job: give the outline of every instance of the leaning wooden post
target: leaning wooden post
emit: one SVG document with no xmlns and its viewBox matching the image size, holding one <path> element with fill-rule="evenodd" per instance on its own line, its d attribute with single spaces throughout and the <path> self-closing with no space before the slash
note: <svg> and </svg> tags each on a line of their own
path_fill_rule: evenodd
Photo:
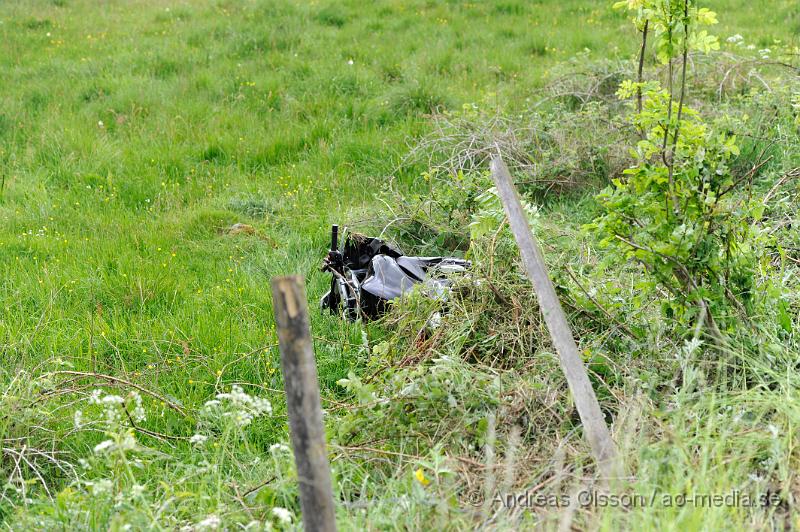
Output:
<svg viewBox="0 0 800 532">
<path fill-rule="evenodd" d="M 620 472 L 616 448 L 609 431 L 565 315 L 550 278 L 540 249 L 529 226 L 526 214 L 508 170 L 501 157 L 497 155 L 492 159 L 491 168 L 493 179 L 509 220 L 510 226 L 521 253 L 527 275 L 531 281 L 538 298 L 538 302 L 574 399 L 584 430 L 601 473 L 607 479 L 619 478 Z"/>
<path fill-rule="evenodd" d="M 332 532 L 336 530 L 335 515 L 329 464 L 327 455 L 317 372 L 313 350 L 304 281 L 301 276 L 272 278 L 273 304 L 277 327 L 292 446 L 297 470 L 303 523 L 306 531 L 316 531 Z"/>
</svg>

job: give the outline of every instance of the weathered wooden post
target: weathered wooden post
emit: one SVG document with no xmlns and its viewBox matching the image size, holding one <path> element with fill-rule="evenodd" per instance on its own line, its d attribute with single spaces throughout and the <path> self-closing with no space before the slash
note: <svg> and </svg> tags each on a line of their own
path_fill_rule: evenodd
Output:
<svg viewBox="0 0 800 532">
<path fill-rule="evenodd" d="M 557 352 L 583 426 L 600 471 L 606 479 L 619 478 L 621 471 L 618 461 L 616 447 L 612 439 L 565 315 L 550 278 L 540 249 L 528 224 L 528 220 L 509 172 L 501 157 L 497 155 L 491 161 L 491 171 L 498 193 L 508 217 L 511 229 L 520 250 L 527 275 L 533 284 L 544 319 Z"/>
<path fill-rule="evenodd" d="M 329 465 L 326 447 L 318 380 L 311 335 L 304 281 L 301 276 L 272 278 L 273 305 L 277 326 L 292 445 L 297 470 L 303 523 L 306 531 L 316 531 L 332 532 L 336 530 L 335 513 Z"/>
</svg>

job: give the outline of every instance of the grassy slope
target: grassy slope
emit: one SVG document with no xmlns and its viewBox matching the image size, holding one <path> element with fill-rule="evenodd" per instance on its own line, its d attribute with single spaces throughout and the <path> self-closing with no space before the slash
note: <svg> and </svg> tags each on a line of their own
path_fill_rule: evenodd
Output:
<svg viewBox="0 0 800 532">
<path fill-rule="evenodd" d="M 14 364 L 29 365 L 44 354 L 70 357 L 79 369 L 88 369 L 90 350 L 100 371 L 137 370 L 164 390 L 191 403 L 205 399 L 210 390 L 185 385 L 188 380 L 208 380 L 228 360 L 274 340 L 266 331 L 271 316 L 267 285 L 271 275 L 298 271 L 310 275 L 313 296 L 321 294 L 323 279 L 314 269 L 325 248 L 327 226 L 351 208 L 361 206 L 394 170 L 408 136 L 423 130 L 428 109 L 482 98 L 496 90 L 517 103 L 537 83 L 542 67 L 587 46 L 602 47 L 612 31 L 601 30 L 560 43 L 559 35 L 580 35 L 574 23 L 593 17 L 613 27 L 623 23 L 617 15 L 593 13 L 572 3 L 548 13 L 512 4 L 500 8 L 409 5 L 388 2 L 365 11 L 354 2 L 348 6 L 320 8 L 280 2 L 249 2 L 173 4 L 164 2 L 112 3 L 100 9 L 94 2 L 70 2 L 62 6 L 40 3 L 2 6 L 2 170 L 6 184 L 0 206 L 4 312 L 1 329 L 4 357 Z M 347 353 L 334 349 L 324 360 L 323 380 L 333 383 L 347 367 Z M 188 342 L 197 361 L 167 368 L 162 365 L 180 340 Z M 254 224 L 261 238 L 221 237 L 221 229 L 235 222 Z M 517 28 L 521 14 L 546 30 L 534 38 Z M 327 338 L 337 336 L 338 320 L 316 319 L 317 330 Z M 242 369 L 254 380 L 266 377 L 250 363 Z M 491 20 L 495 30 L 481 36 Z"/>
<path fill-rule="evenodd" d="M 324 291 L 325 277 L 315 270 L 327 243 L 327 226 L 366 204 L 392 173 L 410 187 L 421 168 L 396 168 L 408 138 L 427 130 L 425 115 L 433 106 L 456 107 L 467 101 L 496 101 L 508 109 L 523 105 L 546 76 L 548 67 L 588 47 L 594 56 L 628 55 L 634 48 L 624 17 L 602 4 L 576 0 L 533 2 L 364 2 L 158 1 L 103 2 L 67 0 L 11 2 L 0 5 L 0 216 L 0 365 L 9 374 L 55 356 L 70 362 L 74 369 L 128 375 L 193 408 L 211 397 L 216 386 L 244 380 L 280 389 L 268 286 L 269 276 L 291 272 L 307 274 L 312 301 Z M 791 1 L 718 0 L 707 4 L 724 14 L 720 36 L 738 32 L 762 46 L 799 31 L 800 21 Z M 324 394 L 336 393 L 334 383 L 350 369 L 361 335 L 337 319 L 313 315 Z M 280 420 L 255 430 L 264 446 L 285 438 Z M 222 234 L 235 221 L 254 225 L 256 236 Z M 168 416 L 155 422 L 157 430 L 171 430 Z"/>
</svg>

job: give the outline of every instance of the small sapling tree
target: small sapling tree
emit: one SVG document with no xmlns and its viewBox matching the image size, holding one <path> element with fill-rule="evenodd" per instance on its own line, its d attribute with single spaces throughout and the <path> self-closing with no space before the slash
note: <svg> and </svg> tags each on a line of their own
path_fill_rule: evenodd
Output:
<svg viewBox="0 0 800 532">
<path fill-rule="evenodd" d="M 700 323 L 718 345 L 725 341 L 717 322 L 729 309 L 744 315 L 751 309 L 755 260 L 751 242 L 753 237 L 751 204 L 732 193 L 741 180 L 732 175 L 731 162 L 739 153 L 736 137 L 725 127 L 726 117 L 710 123 L 685 103 L 688 58 L 691 52 L 707 53 L 719 46 L 716 38 L 701 28 L 716 23 L 716 14 L 690 0 L 628 0 L 614 5 L 633 10 L 635 25 L 643 34 L 640 64 L 644 65 L 648 30 L 653 35 L 657 58 L 666 68 L 666 87 L 657 81 L 627 80 L 619 86 L 618 97 L 631 100 L 631 121 L 642 135 L 631 151 L 635 163 L 598 196 L 604 212 L 587 227 L 601 236 L 603 245 L 611 249 L 611 259 L 635 259 L 649 272 L 651 285 L 664 288 L 672 295 L 662 303 L 667 314 L 683 323 Z"/>
</svg>

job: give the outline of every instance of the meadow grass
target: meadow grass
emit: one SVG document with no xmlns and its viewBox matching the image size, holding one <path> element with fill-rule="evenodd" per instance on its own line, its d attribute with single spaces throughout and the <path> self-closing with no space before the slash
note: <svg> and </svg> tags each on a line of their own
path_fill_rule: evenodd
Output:
<svg viewBox="0 0 800 532">
<path fill-rule="evenodd" d="M 257 383 L 276 405 L 276 416 L 253 425 L 252 454 L 268 454 L 269 445 L 287 440 L 269 285 L 271 276 L 304 273 L 312 311 L 328 280 L 317 268 L 327 246 L 329 225 L 365 217 L 390 219 L 375 195 L 389 186 L 414 191 L 424 166 L 400 164 L 414 139 L 430 130 L 430 113 L 482 101 L 512 113 L 529 105 L 555 65 L 583 52 L 590 58 L 628 58 L 637 49 L 625 16 L 605 3 L 571 0 L 467 2 L 443 1 L 315 2 L 235 0 L 162 1 L 29 0 L 0 3 L 0 366 L 5 382 L 21 371 L 31 374 L 59 368 L 127 377 L 192 410 L 235 382 Z M 764 48 L 800 33 L 800 14 L 791 1 L 715 0 L 707 4 L 723 14 L 718 35 L 740 33 Z M 313 311 L 312 320 L 322 391 L 327 400 L 346 397 L 336 381 L 363 367 L 362 328 Z M 191 437 L 193 427 L 157 401 L 145 397 L 148 407 L 163 413 L 149 425 L 153 431 Z M 62 447 L 78 456 L 87 454 L 104 436 L 83 433 L 66 438 Z M 253 226 L 254 234 L 228 234 L 235 222 Z M 109 525 L 99 513 L 90 524 L 101 529 Z M 55 425 L 71 425 L 69 410 Z"/>
</svg>

